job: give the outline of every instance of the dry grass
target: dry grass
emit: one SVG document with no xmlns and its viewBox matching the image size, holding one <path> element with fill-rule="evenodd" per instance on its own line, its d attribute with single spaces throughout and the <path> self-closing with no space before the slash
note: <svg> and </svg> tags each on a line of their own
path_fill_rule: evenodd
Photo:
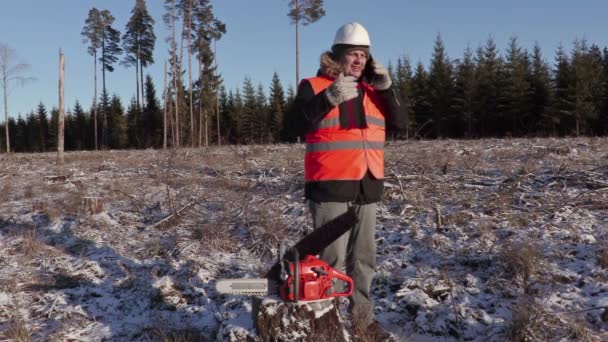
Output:
<svg viewBox="0 0 608 342">
<path fill-rule="evenodd" d="M 30 342 L 34 341 L 32 333 L 23 320 L 19 319 L 9 321 L 8 328 L 1 336 L 7 341 L 20 342 Z"/>
<path fill-rule="evenodd" d="M 21 243 L 18 247 L 18 251 L 24 255 L 28 257 L 33 257 L 37 256 L 42 255 L 47 248 L 46 244 L 45 244 L 39 240 L 37 230 L 33 226 L 29 226 L 24 229 L 22 235 L 22 239 Z"/>
<path fill-rule="evenodd" d="M 528 293 L 531 278 L 537 274 L 542 265 L 543 257 L 539 244 L 534 242 L 526 241 L 508 241 L 501 249 L 499 253 L 499 257 L 509 275 L 514 279 L 520 280 L 524 293 Z"/>
<path fill-rule="evenodd" d="M 512 322 L 508 329 L 507 334 L 509 341 L 519 342 L 540 341 L 556 341 L 561 340 L 585 342 L 600 341 L 590 331 L 585 322 L 574 317 L 565 316 L 558 314 L 549 313 L 537 302 L 532 298 L 527 296 L 520 299 L 514 306 L 512 310 Z"/>
</svg>

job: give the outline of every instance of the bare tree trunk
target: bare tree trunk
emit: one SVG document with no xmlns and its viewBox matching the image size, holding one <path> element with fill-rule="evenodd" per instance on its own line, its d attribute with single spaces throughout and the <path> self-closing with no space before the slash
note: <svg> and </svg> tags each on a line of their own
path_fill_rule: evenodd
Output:
<svg viewBox="0 0 608 342">
<path fill-rule="evenodd" d="M 300 5 L 300 1 L 296 0 L 295 4 L 296 6 L 296 13 L 297 13 L 295 22 L 296 44 L 296 83 L 295 85 L 297 89 L 299 82 L 299 21 Z"/>
<path fill-rule="evenodd" d="M 168 111 L 169 116 L 171 131 L 172 144 L 172 148 L 175 148 L 176 146 L 176 130 L 174 120 L 174 114 L 172 109 L 175 109 L 171 106 L 169 106 L 169 113 Z"/>
<path fill-rule="evenodd" d="M 199 79 L 201 86 L 200 84 L 199 99 L 199 136 L 198 147 L 200 148 L 202 145 L 202 136 L 203 110 L 202 111 L 203 104 L 203 84 L 202 79 L 203 75 L 202 70 L 202 54 L 199 54 Z"/>
<path fill-rule="evenodd" d="M 180 143 L 179 128 L 179 98 L 178 83 L 177 79 L 180 71 L 177 65 L 176 56 L 177 51 L 176 50 L 177 48 L 175 38 L 175 0 L 172 0 L 172 17 L 173 51 L 173 58 L 174 78 L 175 112 L 175 128 L 176 132 L 174 139 L 174 147 L 179 148 Z"/>
<path fill-rule="evenodd" d="M 217 130 L 217 145 L 220 146 L 221 144 L 220 119 L 219 104 L 219 99 L 218 97 L 219 93 L 219 89 L 217 89 L 217 85 L 216 83 L 215 96 L 216 108 Z M 217 74 L 217 40 L 214 40 L 214 57 L 215 71 Z"/>
<path fill-rule="evenodd" d="M 59 94 L 59 103 L 58 126 L 58 143 L 57 141 L 58 161 L 59 165 L 64 165 L 64 91 L 65 69 L 65 62 L 64 55 L 60 48 L 59 55 L 60 63 Z"/>
<path fill-rule="evenodd" d="M 97 53 L 95 49 L 94 58 L 94 96 L 93 100 L 94 120 L 94 149 L 98 151 L 98 133 L 97 122 L 98 112 L 96 99 L 97 97 L 97 66 L 96 68 L 97 60 Z"/>
<path fill-rule="evenodd" d="M 163 149 L 165 150 L 167 147 L 167 62 L 165 59 L 164 68 L 164 78 L 163 99 L 164 106 L 163 117 Z"/>
<path fill-rule="evenodd" d="M 192 55 L 191 34 L 192 24 L 192 0 L 188 0 L 189 9 L 188 18 L 188 27 L 187 31 L 188 45 L 188 52 L 189 74 L 189 89 L 190 97 L 189 101 L 190 103 L 191 139 L 191 147 L 195 147 L 195 136 L 194 117 L 193 106 L 192 73 L 192 63 L 191 59 Z"/>
<path fill-rule="evenodd" d="M 101 149 L 105 149 L 106 141 L 106 133 L 107 115 L 105 106 L 105 102 L 103 108 L 102 128 L 101 141 Z M 107 98 L 106 87 L 106 82 L 105 73 L 106 69 L 105 66 L 105 62 L 103 62 L 102 65 L 102 81 L 103 93 Z M 102 42 L 102 56 L 105 57 L 105 39 L 103 39 Z M 101 59 L 104 60 L 106 59 Z"/>
<path fill-rule="evenodd" d="M 138 56 L 135 65 L 136 63 L 136 100 L 137 110 L 141 109 L 140 108 L 140 103 L 139 82 L 139 60 L 138 62 L 139 57 Z"/>
<path fill-rule="evenodd" d="M 208 124 L 209 116 L 207 110 L 204 110 L 204 119 L 205 137 L 205 146 L 209 146 L 209 138 L 208 140 L 209 130 Z"/>
<path fill-rule="evenodd" d="M 8 114 L 7 95 L 7 89 L 8 83 L 7 85 L 8 80 L 7 77 L 8 73 L 7 69 L 8 67 L 8 63 L 3 63 L 2 67 L 3 89 L 4 110 L 5 114 L 5 122 L 6 144 L 6 153 L 10 153 L 10 146 L 9 123 Z"/>
<path fill-rule="evenodd" d="M 143 73 L 144 69 L 143 62 L 140 58 L 139 61 L 140 65 L 139 69 L 140 71 L 140 75 L 141 95 L 141 102 L 142 110 L 142 112 L 144 107 L 145 109 L 146 104 L 145 97 L 145 93 L 144 78 Z"/>
</svg>

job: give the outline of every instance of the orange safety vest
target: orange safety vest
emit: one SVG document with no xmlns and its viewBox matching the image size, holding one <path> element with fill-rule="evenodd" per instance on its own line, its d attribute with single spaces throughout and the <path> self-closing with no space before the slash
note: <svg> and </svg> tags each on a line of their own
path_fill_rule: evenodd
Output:
<svg viewBox="0 0 608 342">
<path fill-rule="evenodd" d="M 346 129 L 340 127 L 339 116 L 339 106 L 334 107 L 315 128 L 306 134 L 305 175 L 305 181 L 352 180 L 359 180 L 363 178 L 366 172 L 370 170 L 373 176 L 378 179 L 384 179 L 384 154 L 385 132 L 385 118 L 379 106 L 380 100 L 375 91 L 369 84 L 361 82 L 358 87 L 363 88 L 363 105 L 367 127 Z M 330 78 L 321 76 L 307 79 L 316 95 L 324 90 L 334 81 Z"/>
</svg>

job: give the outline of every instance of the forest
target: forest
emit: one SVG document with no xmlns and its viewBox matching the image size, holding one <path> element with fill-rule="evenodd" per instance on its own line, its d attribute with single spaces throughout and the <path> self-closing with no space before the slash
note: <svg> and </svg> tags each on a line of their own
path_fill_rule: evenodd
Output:
<svg viewBox="0 0 608 342">
<path fill-rule="evenodd" d="M 227 31 L 226 24 L 216 17 L 209 0 L 165 0 L 165 13 L 162 19 L 171 34 L 166 40 L 169 48 L 163 89 L 156 89 L 151 76 L 145 72 L 146 67 L 155 62 L 152 56 L 157 40 L 153 27 L 155 20 L 149 14 L 144 0 L 137 0 L 124 31 L 119 32 L 110 11 L 92 8 L 84 20 L 82 36 L 95 67 L 94 101 L 91 108 L 83 108 L 78 101 L 69 105 L 65 115 L 65 150 L 136 149 L 178 147 L 195 147 L 229 144 L 268 144 L 299 141 L 287 115 L 297 90 L 283 87 L 279 75 L 275 72 L 269 85 L 255 84 L 247 75 L 237 89 L 226 89 L 216 62 L 214 45 Z M 388 132 L 391 139 L 464 139 L 518 137 L 600 136 L 608 133 L 608 50 L 584 39 L 577 39 L 569 46 L 559 45 L 551 62 L 546 59 L 538 43 L 530 51 L 520 45 L 517 36 L 512 36 L 502 50 L 491 36 L 476 47 L 464 46 L 462 56 L 448 56 L 442 36 L 437 35 L 430 61 L 413 62 L 406 56 L 395 56 L 387 63 L 395 87 L 407 112 L 407 128 Z M 56 150 L 59 109 L 42 103 L 34 104 L 30 112 L 23 114 L 8 113 L 5 97 L 5 120 L 1 125 L 0 150 L 8 151 L 7 140 L 10 136 L 10 150 L 17 152 L 40 152 Z M 135 96 L 130 99 L 122 99 L 106 86 L 105 74 L 119 68 L 135 68 L 137 82 Z M 314 22 L 324 15 L 322 2 L 310 1 L 313 10 L 299 13 L 292 7 L 288 13 L 295 25 Z M 97 69 L 101 70 L 101 89 L 97 89 Z M 0 64 L 10 66 L 11 59 L 1 59 Z M 8 45 L 0 44 L 3 50 L 14 53 Z"/>
</svg>

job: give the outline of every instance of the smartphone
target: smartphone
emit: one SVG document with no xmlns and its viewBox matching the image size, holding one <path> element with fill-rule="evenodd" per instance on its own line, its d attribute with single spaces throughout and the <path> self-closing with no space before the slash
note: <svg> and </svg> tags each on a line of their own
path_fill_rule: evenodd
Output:
<svg viewBox="0 0 608 342">
<path fill-rule="evenodd" d="M 373 59 L 371 55 L 367 61 L 363 72 L 363 76 L 365 80 L 367 83 L 371 83 L 373 80 L 377 75 L 374 73 L 372 65 L 373 65 Z"/>
</svg>

